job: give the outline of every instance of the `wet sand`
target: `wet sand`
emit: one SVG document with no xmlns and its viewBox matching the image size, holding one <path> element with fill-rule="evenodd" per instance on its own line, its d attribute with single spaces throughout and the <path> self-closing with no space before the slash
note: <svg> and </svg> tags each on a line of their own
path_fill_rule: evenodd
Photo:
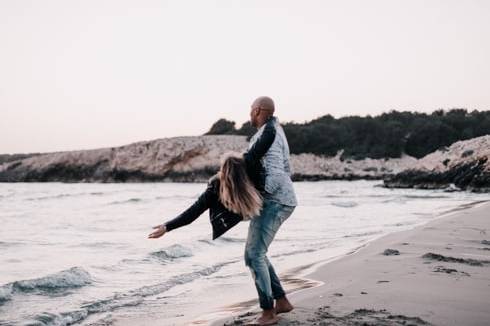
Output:
<svg viewBox="0 0 490 326">
<path fill-rule="evenodd" d="M 448 212 L 425 224 L 409 230 L 392 233 L 370 242 L 355 252 L 323 265 L 305 277 L 318 282 L 312 287 L 288 291 L 288 298 L 295 307 L 293 311 L 280 315 L 279 325 L 486 325 L 490 325 L 490 202 L 480 202 L 463 210 Z M 214 321 L 210 325 L 252 325 L 260 312 L 256 299 L 246 303 L 236 304 L 233 309 L 228 310 L 231 316 Z M 281 274 L 280 278 L 285 280 L 290 276 Z"/>
</svg>

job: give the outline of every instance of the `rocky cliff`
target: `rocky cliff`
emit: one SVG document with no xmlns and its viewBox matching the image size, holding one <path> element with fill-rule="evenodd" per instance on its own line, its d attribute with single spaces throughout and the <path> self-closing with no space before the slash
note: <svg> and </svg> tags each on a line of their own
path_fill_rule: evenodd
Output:
<svg viewBox="0 0 490 326">
<path fill-rule="evenodd" d="M 75 182 L 120 182 L 143 181 L 201 181 L 212 175 L 219 165 L 220 156 L 227 151 L 240 151 L 247 147 L 245 136 L 197 136 L 195 137 L 178 137 L 138 142 L 119 147 L 105 148 L 91 150 L 71 151 L 48 153 L 7 163 L 0 165 L 0 181 L 7 182 L 52 181 Z"/>
<path fill-rule="evenodd" d="M 490 135 L 486 135 L 468 140 L 455 142 L 450 146 L 436 151 L 416 161 L 412 167 L 393 175 L 384 177 L 384 185 L 387 187 L 394 187 L 413 188 L 432 189 L 443 188 L 469 190 L 477 192 L 490 192 Z"/>
<path fill-rule="evenodd" d="M 204 182 L 218 170 L 221 156 L 228 151 L 242 152 L 247 149 L 248 143 L 245 136 L 227 135 L 177 137 L 138 142 L 119 147 L 88 150 L 47 153 L 0 164 L 0 182 L 60 181 L 65 182 L 129 182 L 152 181 Z M 341 151 L 334 157 L 326 158 L 309 154 L 291 155 L 291 165 L 294 180 L 351 179 L 367 178 L 376 179 L 399 172 L 413 165 L 417 160 L 407 155 L 399 159 L 367 159 L 358 161 L 341 159 Z"/>
<path fill-rule="evenodd" d="M 0 164 L 0 182 L 39 182 L 50 181 L 73 182 L 133 182 L 156 181 L 191 182 L 204 182 L 218 170 L 222 155 L 228 151 L 241 152 L 247 150 L 248 144 L 245 136 L 227 135 L 209 135 L 203 136 L 175 137 L 139 142 L 117 147 L 88 150 L 47 153 L 7 162 Z M 409 156 L 398 158 L 352 160 L 342 159 L 342 150 L 334 157 L 322 157 L 310 154 L 291 155 L 292 180 L 369 179 L 384 179 L 385 187 L 395 187 L 468 189 L 475 191 L 490 191 L 490 135 L 464 141 L 460 141 L 426 156 L 418 160 Z"/>
</svg>

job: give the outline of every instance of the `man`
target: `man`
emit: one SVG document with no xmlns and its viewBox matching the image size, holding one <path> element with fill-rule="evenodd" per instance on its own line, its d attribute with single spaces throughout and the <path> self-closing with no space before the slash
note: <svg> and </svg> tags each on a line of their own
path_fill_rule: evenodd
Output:
<svg viewBox="0 0 490 326">
<path fill-rule="evenodd" d="M 251 138 L 249 148 L 251 148 L 262 132 L 268 119 L 273 119 L 276 130 L 276 136 L 271 146 L 262 159 L 262 163 L 265 170 L 265 191 L 263 207 L 260 214 L 250 221 L 244 255 L 246 265 L 251 271 L 258 294 L 260 306 L 263 310 L 261 315 L 255 322 L 260 325 L 271 325 L 277 323 L 279 319 L 277 314 L 291 311 L 293 307 L 286 297 L 285 292 L 273 267 L 266 255 L 268 248 L 280 226 L 292 213 L 297 205 L 297 201 L 290 175 L 289 150 L 287 139 L 283 130 L 274 114 L 275 109 L 273 100 L 265 95 L 256 99 L 251 106 L 250 116 L 251 124 L 258 129 L 255 135 Z M 274 308 L 274 298 L 277 302 Z"/>
</svg>

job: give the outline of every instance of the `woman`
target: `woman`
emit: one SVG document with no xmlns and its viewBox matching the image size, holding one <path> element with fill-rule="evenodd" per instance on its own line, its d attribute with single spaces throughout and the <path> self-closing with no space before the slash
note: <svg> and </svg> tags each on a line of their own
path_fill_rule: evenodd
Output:
<svg viewBox="0 0 490 326">
<path fill-rule="evenodd" d="M 265 174 L 261 159 L 269 149 L 273 142 L 276 134 L 273 119 L 269 118 L 260 137 L 243 156 L 233 155 L 228 156 L 222 161 L 219 172 L 209 179 L 206 189 L 191 206 L 175 218 L 160 225 L 154 226 L 155 231 L 148 235 L 148 238 L 158 238 L 167 232 L 191 223 L 201 215 L 205 210 L 210 209 L 210 220 L 212 227 L 214 240 L 243 220 L 248 220 L 258 215 L 262 207 L 262 199 L 264 194 Z"/>
</svg>

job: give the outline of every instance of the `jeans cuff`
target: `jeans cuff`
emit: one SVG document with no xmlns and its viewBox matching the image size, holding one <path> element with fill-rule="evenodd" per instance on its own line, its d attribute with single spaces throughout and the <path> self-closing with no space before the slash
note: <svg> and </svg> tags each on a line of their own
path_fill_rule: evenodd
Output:
<svg viewBox="0 0 490 326">
<path fill-rule="evenodd" d="M 286 294 L 284 293 L 280 293 L 282 294 L 275 295 L 274 298 L 275 299 L 277 300 L 278 299 L 285 297 Z"/>
<path fill-rule="evenodd" d="M 271 297 L 270 300 L 266 299 L 265 300 L 261 300 L 260 304 L 260 308 L 264 310 L 269 310 L 274 308 L 274 305 L 273 300 Z"/>
</svg>

